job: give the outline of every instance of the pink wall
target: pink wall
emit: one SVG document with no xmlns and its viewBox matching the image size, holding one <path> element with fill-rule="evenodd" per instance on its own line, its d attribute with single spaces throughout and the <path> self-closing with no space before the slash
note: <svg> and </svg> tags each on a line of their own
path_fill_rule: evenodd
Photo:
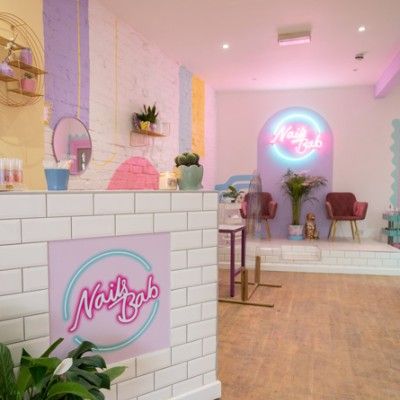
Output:
<svg viewBox="0 0 400 400">
<path fill-rule="evenodd" d="M 276 112 L 284 108 L 294 106 L 308 107 L 323 115 L 331 127 L 334 141 L 333 178 L 332 189 L 336 191 L 353 191 L 359 199 L 369 201 L 367 220 L 360 226 L 365 236 L 380 237 L 380 228 L 385 224 L 381 219 L 381 214 L 388 206 L 391 193 L 391 155 L 390 151 L 392 127 L 391 121 L 400 116 L 400 88 L 394 91 L 384 99 L 373 99 L 373 87 L 360 86 L 357 87 L 317 89 L 286 91 L 221 92 L 217 94 L 217 146 L 218 150 L 217 167 L 217 182 L 224 182 L 230 176 L 242 173 L 251 173 L 257 168 L 257 141 L 258 135 L 266 120 Z M 341 224 L 336 235 L 351 235 L 348 225 Z"/>
</svg>

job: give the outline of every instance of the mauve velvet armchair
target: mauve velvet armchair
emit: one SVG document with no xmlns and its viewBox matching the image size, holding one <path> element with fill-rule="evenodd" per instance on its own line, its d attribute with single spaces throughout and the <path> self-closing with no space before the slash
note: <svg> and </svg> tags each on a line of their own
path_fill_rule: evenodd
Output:
<svg viewBox="0 0 400 400">
<path fill-rule="evenodd" d="M 271 194 L 267 192 L 260 192 L 258 193 L 247 193 L 244 198 L 243 202 L 242 202 L 240 211 L 242 218 L 247 218 L 249 213 L 256 214 L 252 217 L 262 220 L 266 220 L 266 226 L 268 239 L 272 238 L 269 225 L 268 220 L 273 219 L 275 217 L 277 210 L 277 202 L 273 200 Z"/>
<path fill-rule="evenodd" d="M 332 192 L 327 194 L 326 199 L 326 205 L 327 217 L 331 220 L 331 224 L 328 237 L 329 238 L 335 239 L 337 221 L 349 221 L 351 226 L 353 241 L 356 237 L 359 242 L 360 238 L 358 227 L 356 221 L 364 220 L 366 216 L 368 206 L 368 202 L 359 202 L 353 193 L 347 192 Z"/>
</svg>

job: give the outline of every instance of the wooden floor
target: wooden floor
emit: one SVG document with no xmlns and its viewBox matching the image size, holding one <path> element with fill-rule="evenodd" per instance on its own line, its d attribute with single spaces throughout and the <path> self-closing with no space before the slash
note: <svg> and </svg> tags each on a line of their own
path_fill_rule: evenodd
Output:
<svg viewBox="0 0 400 400">
<path fill-rule="evenodd" d="M 285 285 L 281 289 L 259 288 L 253 300 L 274 302 L 276 307 L 272 309 L 219 303 L 219 340 L 218 377 L 222 382 L 223 400 L 371 400 L 400 399 L 400 277 L 366 276 L 270 272 L 262 280 Z M 228 296 L 227 271 L 220 270 L 220 296 Z"/>
</svg>

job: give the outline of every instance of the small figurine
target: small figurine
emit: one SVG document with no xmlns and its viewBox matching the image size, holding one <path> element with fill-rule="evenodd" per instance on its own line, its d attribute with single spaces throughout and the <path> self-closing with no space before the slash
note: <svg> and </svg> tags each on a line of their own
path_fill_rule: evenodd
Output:
<svg viewBox="0 0 400 400">
<path fill-rule="evenodd" d="M 308 213 L 306 214 L 305 233 L 305 238 L 310 240 L 319 239 L 319 235 L 317 229 L 315 221 L 315 215 L 312 213 Z"/>
</svg>

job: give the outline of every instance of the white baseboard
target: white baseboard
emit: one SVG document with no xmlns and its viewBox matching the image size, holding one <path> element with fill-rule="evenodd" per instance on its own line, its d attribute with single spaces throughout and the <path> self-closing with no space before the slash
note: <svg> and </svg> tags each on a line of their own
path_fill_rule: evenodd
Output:
<svg viewBox="0 0 400 400">
<path fill-rule="evenodd" d="M 176 397 L 174 397 L 170 400 L 218 400 L 221 396 L 221 382 L 217 380 L 217 381 L 207 385 Z"/>
<path fill-rule="evenodd" d="M 383 267 L 353 266 L 349 265 L 345 266 L 320 264 L 292 264 L 268 263 L 270 264 L 261 263 L 261 271 L 293 272 L 323 273 L 340 274 L 349 274 L 356 275 L 360 274 L 365 275 L 399 276 L 400 276 L 400 268 L 392 267 Z M 229 269 L 230 267 L 229 262 L 218 262 L 221 269 Z M 253 270 L 255 266 L 251 265 L 247 269 Z"/>
</svg>

